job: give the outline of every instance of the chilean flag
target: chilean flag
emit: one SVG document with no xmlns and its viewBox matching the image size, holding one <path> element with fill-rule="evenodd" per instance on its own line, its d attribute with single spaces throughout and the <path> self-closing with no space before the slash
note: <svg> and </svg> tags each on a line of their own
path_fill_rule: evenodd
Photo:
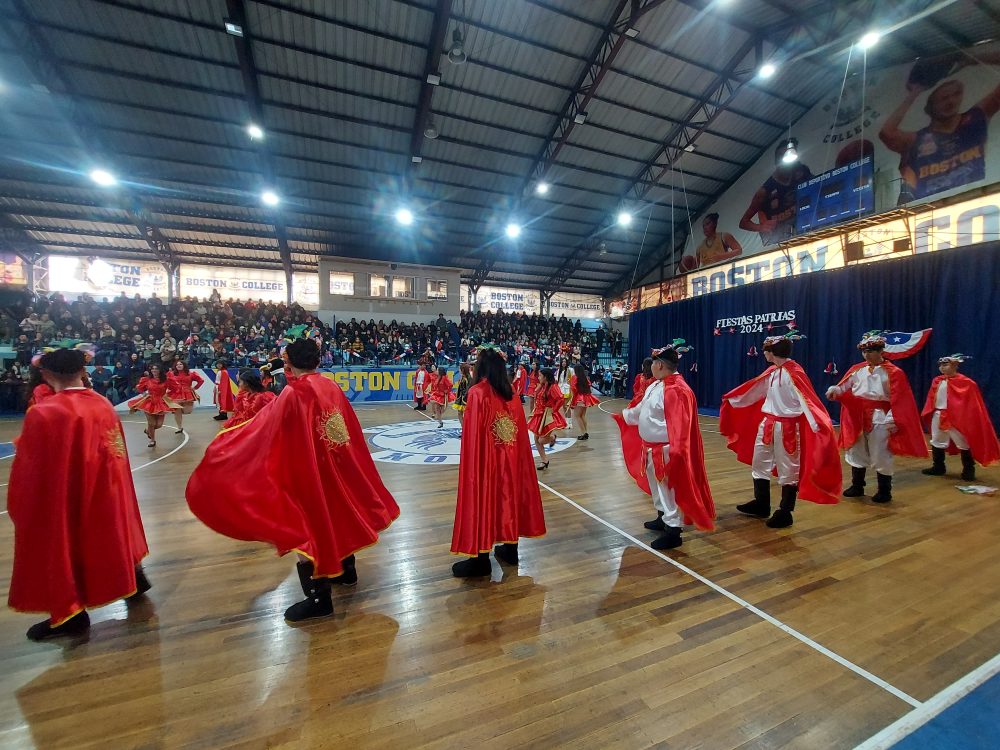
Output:
<svg viewBox="0 0 1000 750">
<path fill-rule="evenodd" d="M 882 334 L 887 341 L 883 354 L 886 359 L 895 360 L 906 358 L 915 354 L 923 348 L 932 333 L 932 329 L 925 329 L 911 333 L 905 332 L 886 332 Z"/>
</svg>

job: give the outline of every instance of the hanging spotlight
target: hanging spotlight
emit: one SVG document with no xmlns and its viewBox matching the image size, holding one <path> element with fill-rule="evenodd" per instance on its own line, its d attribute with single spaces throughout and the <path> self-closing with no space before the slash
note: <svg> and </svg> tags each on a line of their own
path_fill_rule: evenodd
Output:
<svg viewBox="0 0 1000 750">
<path fill-rule="evenodd" d="M 439 132 L 432 118 L 428 118 L 427 124 L 423 132 L 425 138 L 432 140 L 438 138 Z"/>
<path fill-rule="evenodd" d="M 511 239 L 516 239 L 520 236 L 522 229 L 520 225 L 516 223 L 512 222 L 506 226 L 505 232 L 507 237 Z"/>
<path fill-rule="evenodd" d="M 536 184 L 535 191 L 537 195 L 546 195 L 549 191 L 549 184 L 543 181 Z"/>
<path fill-rule="evenodd" d="M 628 227 L 631 223 L 633 218 L 630 212 L 624 211 L 618 212 L 617 221 L 618 225 L 624 227 Z"/>
<path fill-rule="evenodd" d="M 781 160 L 783 164 L 792 164 L 798 160 L 797 143 L 797 139 L 793 138 L 789 138 L 786 144 L 785 149 Z"/>
<path fill-rule="evenodd" d="M 453 30 L 452 41 L 452 45 L 447 56 L 450 62 L 457 65 L 464 64 L 467 60 L 467 56 L 464 50 L 464 38 L 458 26 Z"/>
<path fill-rule="evenodd" d="M 249 136 L 253 140 L 260 140 L 264 138 L 264 132 L 262 128 L 258 125 L 254 123 L 247 124 L 246 130 Z"/>
<path fill-rule="evenodd" d="M 117 179 L 112 173 L 106 170 L 97 168 L 91 171 L 89 175 L 93 182 L 102 187 L 110 187 L 117 184 Z"/>
<path fill-rule="evenodd" d="M 402 206 L 395 212 L 395 219 L 397 223 L 403 226 L 411 226 L 414 220 L 414 216 L 411 210 Z"/>
<path fill-rule="evenodd" d="M 767 79 L 774 75 L 777 70 L 776 65 L 770 62 L 766 62 L 758 69 L 758 76 L 763 79 Z"/>
<path fill-rule="evenodd" d="M 876 31 L 871 31 L 862 36 L 859 42 L 859 45 L 862 50 L 868 50 L 880 41 L 881 37 L 880 33 Z"/>
<path fill-rule="evenodd" d="M 264 190 L 261 195 L 261 201 L 266 205 L 272 207 L 277 206 L 280 202 L 280 198 L 277 193 L 272 190 Z"/>
</svg>

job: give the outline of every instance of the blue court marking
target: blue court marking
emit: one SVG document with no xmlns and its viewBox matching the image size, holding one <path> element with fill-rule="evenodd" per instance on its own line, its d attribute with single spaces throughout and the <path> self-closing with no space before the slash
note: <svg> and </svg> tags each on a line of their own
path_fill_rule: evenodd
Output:
<svg viewBox="0 0 1000 750">
<path fill-rule="evenodd" d="M 15 454 L 14 448 L 14 444 L 11 442 L 0 443 L 0 461 L 11 457 Z"/>
<path fill-rule="evenodd" d="M 894 750 L 993 750 L 1000 745 L 1000 675 L 995 675 L 912 733 L 893 746 Z"/>
</svg>

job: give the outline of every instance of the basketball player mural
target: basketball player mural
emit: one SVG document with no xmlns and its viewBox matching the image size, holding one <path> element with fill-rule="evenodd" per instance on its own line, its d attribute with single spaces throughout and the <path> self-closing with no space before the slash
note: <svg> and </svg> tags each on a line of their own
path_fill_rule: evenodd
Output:
<svg viewBox="0 0 1000 750">
<path fill-rule="evenodd" d="M 759 233 L 763 246 L 773 245 L 792 237 L 794 233 L 797 208 L 796 191 L 799 184 L 814 177 L 809 167 L 797 161 L 787 164 L 782 161 L 789 141 L 783 139 L 775 149 L 775 169 L 773 173 L 755 193 L 739 224 L 742 230 Z"/>
<path fill-rule="evenodd" d="M 690 264 L 698 268 L 734 258 L 742 254 L 742 247 L 731 233 L 718 231 L 719 213 L 710 213 L 703 218 L 702 225 L 704 240 L 695 250 L 696 264 Z M 688 268 L 684 270 L 694 270 Z"/>
<path fill-rule="evenodd" d="M 882 126 L 879 137 L 888 148 L 900 154 L 900 174 L 903 181 L 898 203 L 903 204 L 954 188 L 985 179 L 985 155 L 989 121 L 1000 108 L 1000 84 L 966 111 L 961 110 L 966 87 L 957 79 L 940 80 L 962 68 L 977 63 L 1000 64 L 1000 53 L 977 54 L 978 60 L 956 56 L 918 61 L 912 68 L 906 84 L 906 96 Z M 915 131 L 903 131 L 900 125 L 917 99 L 932 87 L 923 108 L 929 119 L 928 124 Z"/>
</svg>

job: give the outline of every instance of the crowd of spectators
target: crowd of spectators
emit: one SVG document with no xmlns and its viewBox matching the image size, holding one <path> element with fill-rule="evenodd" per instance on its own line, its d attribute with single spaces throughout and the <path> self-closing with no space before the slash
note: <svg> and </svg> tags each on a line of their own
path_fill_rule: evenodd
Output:
<svg viewBox="0 0 1000 750">
<path fill-rule="evenodd" d="M 440 316 L 432 323 L 341 319 L 331 328 L 300 306 L 257 301 L 222 300 L 217 291 L 207 300 L 187 298 L 168 303 L 156 297 L 121 296 L 99 300 L 83 295 L 71 302 L 59 294 L 24 298 L 6 307 L 0 315 L 0 336 L 13 345 L 17 360 L 0 376 L 0 409 L 12 411 L 23 397 L 17 386 L 27 380 L 31 356 L 55 340 L 77 339 L 93 343 L 96 349 L 94 387 L 123 399 L 133 396 L 139 380 L 152 362 L 168 363 L 182 358 L 191 369 L 212 367 L 223 361 L 230 367 L 256 367 L 275 357 L 284 330 L 302 323 L 318 328 L 323 341 L 321 366 L 407 364 L 431 360 L 444 365 L 466 359 L 479 344 L 490 343 L 506 348 L 509 361 L 554 363 L 562 356 L 598 371 L 598 351 L 621 357 L 623 342 L 621 333 L 602 326 L 595 330 L 585 330 L 580 322 L 561 317 L 499 312 L 462 312 L 458 323 Z"/>
</svg>

